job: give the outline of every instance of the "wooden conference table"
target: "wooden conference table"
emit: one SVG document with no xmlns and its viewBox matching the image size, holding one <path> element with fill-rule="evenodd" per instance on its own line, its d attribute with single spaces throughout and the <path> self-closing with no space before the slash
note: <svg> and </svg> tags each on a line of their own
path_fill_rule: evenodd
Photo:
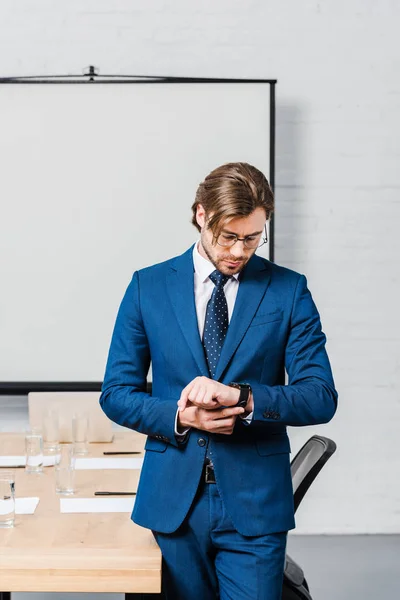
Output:
<svg viewBox="0 0 400 600">
<path fill-rule="evenodd" d="M 11 592 L 105 592 L 124 593 L 127 599 L 157 598 L 161 587 L 161 553 L 153 538 L 151 532 L 136 525 L 131 521 L 129 513 L 60 514 L 59 496 L 55 493 L 54 467 L 44 467 L 44 473 L 40 475 L 26 474 L 23 468 L 15 468 L 16 497 L 38 496 L 40 500 L 34 515 L 16 515 L 14 528 L 0 530 L 0 600 L 8 600 Z M 94 491 L 105 490 L 136 491 L 139 477 L 139 470 L 77 470 L 75 474 L 77 491 L 73 497 L 93 497 Z M 103 457 L 103 451 L 143 451 L 145 437 L 129 430 L 115 431 L 113 442 L 89 444 L 89 457 Z M 24 455 L 24 434 L 0 433 L 0 455 Z"/>
</svg>

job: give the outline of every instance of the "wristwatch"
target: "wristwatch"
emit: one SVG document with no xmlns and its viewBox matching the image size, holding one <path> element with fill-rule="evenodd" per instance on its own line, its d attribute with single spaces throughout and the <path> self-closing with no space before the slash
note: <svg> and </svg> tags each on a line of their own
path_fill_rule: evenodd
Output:
<svg viewBox="0 0 400 600">
<path fill-rule="evenodd" d="M 239 400 L 235 406 L 237 406 L 245 408 L 248 402 L 251 391 L 251 386 L 246 383 L 242 383 L 232 382 L 228 384 L 231 388 L 232 387 L 236 388 L 240 390 Z"/>
</svg>

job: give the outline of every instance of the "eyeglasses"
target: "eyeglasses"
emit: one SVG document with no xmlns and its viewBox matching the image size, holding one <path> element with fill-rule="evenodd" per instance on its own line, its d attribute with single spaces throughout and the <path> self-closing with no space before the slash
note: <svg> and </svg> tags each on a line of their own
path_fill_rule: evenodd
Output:
<svg viewBox="0 0 400 600">
<path fill-rule="evenodd" d="M 267 229 L 265 224 L 264 233 L 264 237 L 261 238 L 261 244 L 260 241 L 260 236 L 261 234 L 245 236 L 244 238 L 239 238 L 236 234 L 226 233 L 221 233 L 216 239 L 216 243 L 220 246 L 229 248 L 233 246 L 239 241 L 243 241 L 244 246 L 249 249 L 255 249 L 260 247 L 264 245 L 268 240 Z"/>
</svg>

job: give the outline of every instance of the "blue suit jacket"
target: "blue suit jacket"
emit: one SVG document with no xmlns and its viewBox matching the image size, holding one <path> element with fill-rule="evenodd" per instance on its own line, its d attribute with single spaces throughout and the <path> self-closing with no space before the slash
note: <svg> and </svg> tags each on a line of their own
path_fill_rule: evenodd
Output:
<svg viewBox="0 0 400 600">
<path fill-rule="evenodd" d="M 318 312 L 307 288 L 305 277 L 254 255 L 242 274 L 234 310 L 219 361 L 215 378 L 225 384 L 234 381 L 248 382 L 252 385 L 255 408 L 252 422 L 248 425 L 238 419 L 232 435 L 212 434 L 192 428 L 184 445 L 175 440 L 174 429 L 177 402 L 184 387 L 198 375 L 209 376 L 204 353 L 198 330 L 194 294 L 194 269 L 191 248 L 181 256 L 135 272 L 120 306 L 112 339 L 100 401 L 103 411 L 115 422 L 148 435 L 145 456 L 132 519 L 140 525 L 164 533 L 172 532 L 178 528 L 188 512 L 197 490 L 207 449 L 199 439 L 203 438 L 212 445 L 217 484 L 225 506 L 237 530 L 243 535 L 252 536 L 287 530 L 294 527 L 293 499 L 289 456 L 290 448 L 285 426 L 312 425 L 329 421 L 335 413 L 337 399 Z M 146 394 L 146 381 L 151 360 L 152 366 L 152 395 Z M 288 374 L 288 385 L 284 385 L 285 367 Z"/>
</svg>

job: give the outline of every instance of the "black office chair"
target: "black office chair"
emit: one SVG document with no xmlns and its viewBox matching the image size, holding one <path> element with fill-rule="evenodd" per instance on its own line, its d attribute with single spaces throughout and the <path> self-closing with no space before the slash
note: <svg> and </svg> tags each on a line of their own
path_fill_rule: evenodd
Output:
<svg viewBox="0 0 400 600">
<path fill-rule="evenodd" d="M 325 464 L 336 450 L 336 444 L 328 438 L 316 435 L 314 435 L 306 442 L 293 459 L 291 463 L 291 470 L 294 498 L 294 508 L 295 512 L 310 486 L 317 476 Z M 300 566 L 288 555 L 286 557 L 282 596 L 282 600 L 312 600 L 304 573 Z"/>
</svg>

